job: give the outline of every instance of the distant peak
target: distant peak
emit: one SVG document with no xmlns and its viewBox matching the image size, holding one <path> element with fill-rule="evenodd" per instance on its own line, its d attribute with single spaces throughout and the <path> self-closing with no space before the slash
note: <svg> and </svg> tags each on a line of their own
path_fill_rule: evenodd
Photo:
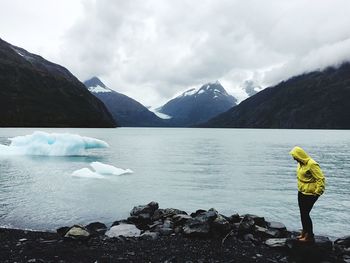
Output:
<svg viewBox="0 0 350 263">
<path fill-rule="evenodd" d="M 92 77 L 92 78 L 85 81 L 84 80 L 84 85 L 89 88 L 92 87 L 97 87 L 99 86 L 103 88 L 107 88 L 107 86 L 97 77 L 96 76 Z"/>
<path fill-rule="evenodd" d="M 198 93 L 210 92 L 221 93 L 224 95 L 228 95 L 226 91 L 222 85 L 221 85 L 219 81 L 214 81 L 216 82 L 210 82 L 205 84 L 199 89 Z"/>
</svg>

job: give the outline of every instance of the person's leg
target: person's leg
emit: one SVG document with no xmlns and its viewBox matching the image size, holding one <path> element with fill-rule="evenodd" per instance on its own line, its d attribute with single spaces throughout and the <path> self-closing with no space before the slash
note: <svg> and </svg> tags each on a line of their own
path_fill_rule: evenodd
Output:
<svg viewBox="0 0 350 263">
<path fill-rule="evenodd" d="M 305 206 L 305 232 L 309 234 L 309 237 L 313 237 L 313 224 L 310 215 L 311 209 L 312 211 L 313 206 L 318 198 L 317 196 L 309 195 L 311 196 L 306 196 L 305 201 L 306 199 Z"/>
<path fill-rule="evenodd" d="M 300 212 L 300 216 L 302 225 L 302 230 L 301 235 L 296 238 L 303 238 L 305 234 L 305 203 L 303 199 L 303 194 L 300 192 L 298 192 L 298 203 Z"/>
<path fill-rule="evenodd" d="M 318 198 L 317 196 L 309 195 L 304 195 L 300 193 L 299 192 L 298 197 L 301 219 L 303 227 L 303 232 L 306 233 L 308 238 L 313 238 L 313 226 L 312 221 L 310 215 L 311 210 L 314 204 Z"/>
</svg>

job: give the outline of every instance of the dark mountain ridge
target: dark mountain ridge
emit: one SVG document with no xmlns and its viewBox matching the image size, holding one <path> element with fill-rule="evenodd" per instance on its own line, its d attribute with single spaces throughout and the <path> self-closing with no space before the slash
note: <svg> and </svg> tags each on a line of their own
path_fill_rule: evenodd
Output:
<svg viewBox="0 0 350 263">
<path fill-rule="evenodd" d="M 247 128 L 280 128 L 303 129 L 350 129 L 350 63 L 346 62 L 338 67 L 329 67 L 322 71 L 318 71 L 307 73 L 293 77 L 273 87 L 267 88 L 242 102 L 237 106 L 215 117 L 208 122 L 199 126 L 206 127 Z"/>
<path fill-rule="evenodd" d="M 61 66 L 48 61 L 37 55 L 30 53 L 23 49 L 12 45 L 0 39 L 0 126 L 5 127 L 115 127 L 116 124 L 102 102 L 97 99 L 88 92 L 83 84 L 65 68 Z"/>
<path fill-rule="evenodd" d="M 118 120 L 119 124 L 124 127 L 159 127 L 166 126 L 166 121 L 158 117 L 152 112 L 148 110 L 145 106 L 133 99 L 125 95 L 108 88 L 101 80 L 96 77 L 94 77 L 84 82 L 85 86 L 90 92 L 104 103 L 112 115 L 114 119 Z"/>
</svg>

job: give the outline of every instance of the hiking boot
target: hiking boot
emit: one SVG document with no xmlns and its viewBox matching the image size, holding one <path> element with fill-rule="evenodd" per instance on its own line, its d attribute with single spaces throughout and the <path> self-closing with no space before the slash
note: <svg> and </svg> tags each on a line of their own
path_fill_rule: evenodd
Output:
<svg viewBox="0 0 350 263">
<path fill-rule="evenodd" d="M 302 233 L 295 238 L 298 239 L 298 240 L 305 237 L 305 232 L 303 231 L 300 232 Z"/>
<path fill-rule="evenodd" d="M 315 242 L 314 235 L 311 235 L 307 233 L 305 233 L 304 237 L 303 237 L 299 239 L 298 240 L 298 241 L 306 243 L 313 243 Z"/>
</svg>

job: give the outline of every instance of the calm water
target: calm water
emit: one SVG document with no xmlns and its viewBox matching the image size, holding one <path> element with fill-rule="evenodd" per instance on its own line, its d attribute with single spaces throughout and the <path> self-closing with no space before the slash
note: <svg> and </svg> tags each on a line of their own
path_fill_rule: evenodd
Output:
<svg viewBox="0 0 350 263">
<path fill-rule="evenodd" d="M 327 191 L 317 202 L 312 212 L 315 233 L 333 236 L 341 236 L 350 233 L 350 131 L 288 130 L 212 129 L 171 129 L 121 128 L 119 129 L 39 129 L 50 132 L 68 132 L 101 139 L 109 143 L 111 148 L 89 150 L 86 155 L 69 157 L 0 156 L 0 225 L 11 227 L 52 230 L 59 226 L 96 221 L 110 223 L 117 219 L 126 218 L 133 205 L 144 204 L 155 199 L 162 208 L 172 207 L 191 212 L 199 208 L 209 209 L 213 207 L 225 215 L 249 213 L 265 216 L 268 220 L 281 221 L 292 231 L 300 228 L 295 174 L 296 164 L 288 154 L 291 148 L 296 145 L 302 146 L 320 164 L 327 178 Z M 70 173 L 86 166 L 93 161 L 98 161 L 119 167 L 132 169 L 135 173 L 121 176 L 110 176 L 104 179 L 73 178 Z M 0 143 L 8 143 L 7 137 L 29 134 L 38 129 L 0 129 Z"/>
</svg>

